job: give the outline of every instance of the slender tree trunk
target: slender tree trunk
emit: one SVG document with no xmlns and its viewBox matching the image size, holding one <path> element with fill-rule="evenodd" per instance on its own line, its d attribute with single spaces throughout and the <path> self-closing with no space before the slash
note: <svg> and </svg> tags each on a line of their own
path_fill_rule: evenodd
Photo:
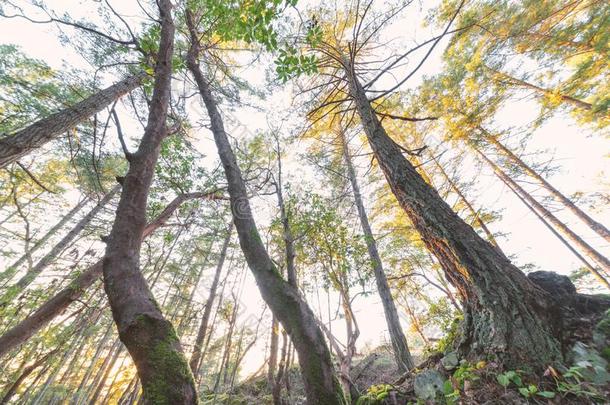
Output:
<svg viewBox="0 0 610 405">
<path fill-rule="evenodd" d="M 429 340 L 425 335 L 420 322 L 415 312 L 409 303 L 407 295 L 403 294 L 404 307 L 409 316 L 411 323 L 414 327 L 416 331 L 426 346 L 430 345 L 429 344 Z"/>
<path fill-rule="evenodd" d="M 547 89 L 533 84 L 498 71 L 493 69 L 491 70 L 500 77 L 502 81 L 507 81 L 517 86 L 520 86 L 528 89 L 533 90 L 538 93 L 547 96 L 559 96 L 562 101 L 568 104 L 570 104 L 577 108 L 588 110 L 592 110 L 592 104 L 588 103 L 565 94 L 557 93 L 552 90 Z"/>
<path fill-rule="evenodd" d="M 596 221 L 578 207 L 567 197 L 554 187 L 536 171 L 524 162 L 509 149 L 505 145 L 500 142 L 496 136 L 492 136 L 487 131 L 483 131 L 488 135 L 486 139 L 500 151 L 504 155 L 526 173 L 535 179 L 558 201 L 562 204 L 590 228 L 602 237 L 608 242 L 610 242 L 610 231 L 602 224 Z"/>
<path fill-rule="evenodd" d="M 280 217 L 283 229 L 283 235 L 286 259 L 287 279 L 288 283 L 293 287 L 298 288 L 298 282 L 295 261 L 296 254 L 294 247 L 294 238 L 292 234 L 288 213 L 285 205 L 283 193 L 282 171 L 281 152 L 278 141 L 277 149 L 278 173 L 278 181 L 276 187 L 276 192 L 278 200 L 278 204 L 280 209 Z"/>
<path fill-rule="evenodd" d="M 397 366 L 400 372 L 403 373 L 415 367 L 408 346 L 407 341 L 400 324 L 400 319 L 392 295 L 378 250 L 376 241 L 371 228 L 361 195 L 359 186 L 349 150 L 348 142 L 342 129 L 339 132 L 343 147 L 343 156 L 351 186 L 361 225 L 368 251 L 376 282 L 378 293 L 381 299 Z"/>
<path fill-rule="evenodd" d="M 210 317 L 214 301 L 216 297 L 216 293 L 229 244 L 232 236 L 233 224 L 231 223 L 228 229 L 220 254 L 215 273 L 210 290 L 209 295 L 206 301 L 203 316 L 202 316 L 189 365 L 194 375 L 198 375 L 199 370 L 202 357 L 201 356 Z"/>
<path fill-rule="evenodd" d="M 227 180 L 234 222 L 245 258 L 256 280 L 264 300 L 290 336 L 299 354 L 299 359 L 308 403 L 317 405 L 344 404 L 345 400 L 340 386 L 335 375 L 329 352 L 321 332 L 315 321 L 315 316 L 297 289 L 286 282 L 281 276 L 266 250 L 259 233 L 250 208 L 246 186 L 224 127 L 222 119 L 209 85 L 202 73 L 198 64 L 199 48 L 199 38 L 191 17 L 187 12 L 187 18 L 191 39 L 191 46 L 187 59 L 187 65 L 194 77 L 211 121 L 211 127 Z"/>
<path fill-rule="evenodd" d="M 543 215 L 542 215 L 531 205 L 528 202 L 517 190 L 512 187 L 510 183 L 503 181 L 503 182 L 515 195 L 543 224 L 546 228 L 562 242 L 593 274 L 598 270 L 590 263 L 548 222 Z"/>
<path fill-rule="evenodd" d="M 102 259 L 79 275 L 65 288 L 43 303 L 35 312 L 0 336 L 0 358 L 14 348 L 23 343 L 65 310 L 71 303 L 80 299 L 90 286 L 101 277 L 103 268 Z M 146 227 L 143 232 L 142 239 L 147 237 L 160 227 L 164 225 L 171 216 L 183 202 L 198 198 L 221 198 L 214 192 L 210 193 L 198 192 L 197 193 L 183 194 L 177 197 L 152 221 Z"/>
<path fill-rule="evenodd" d="M 239 305 L 238 297 L 233 293 L 233 309 L 230 318 L 228 319 L 229 323 L 229 329 L 225 337 L 225 345 L 219 371 L 218 371 L 214 388 L 214 392 L 217 393 L 220 386 L 221 379 L 223 387 L 226 383 L 226 380 L 229 367 L 232 347 L 233 341 L 233 333 L 234 333 Z"/>
<path fill-rule="evenodd" d="M 73 219 L 76 214 L 88 203 L 89 199 L 88 198 L 84 198 L 79 201 L 77 205 L 73 208 L 56 223 L 52 228 L 47 231 L 43 237 L 39 240 L 29 249 L 28 253 L 23 255 L 16 261 L 0 274 L 0 282 L 7 281 L 12 277 L 27 260 L 28 255 L 31 256 L 40 248 L 46 244 L 46 243 L 56 232 Z"/>
<path fill-rule="evenodd" d="M 65 109 L 40 120 L 29 126 L 12 134 L 0 138 L 0 168 L 3 168 L 38 148 L 79 124 L 103 109 L 124 95 L 138 87 L 145 75 L 139 74 L 128 77 L 111 86 L 92 95 L 71 107 Z"/>
<path fill-rule="evenodd" d="M 564 235 L 584 252 L 588 256 L 599 264 L 605 272 L 610 272 L 610 261 L 598 252 L 577 235 L 566 225 L 561 221 L 552 213 L 536 200 L 515 181 L 505 173 L 480 150 L 475 149 L 485 162 L 491 166 L 497 176 L 514 190 L 522 197 L 526 200 L 529 205 L 543 217 L 553 224 Z M 588 268 L 600 282 L 610 289 L 610 283 L 603 277 L 601 273 L 591 266 L 585 261 L 585 265 L 589 265 Z"/>
<path fill-rule="evenodd" d="M 460 199 L 466 206 L 477 223 L 482 230 L 485 234 L 489 242 L 496 247 L 499 251 L 503 253 L 496 240 L 494 236 L 480 216 L 478 211 L 474 209 L 474 208 L 462 192 L 458 186 L 448 174 L 432 152 L 430 155 L 436 166 L 439 170 L 442 175 L 449 184 L 452 190 L 457 194 Z"/>
<path fill-rule="evenodd" d="M 116 339 L 107 354 L 102 365 L 96 374 L 92 383 L 88 389 L 85 395 L 82 399 L 83 403 L 96 404 L 98 403 L 98 398 L 102 391 L 105 385 L 109 375 L 122 351 L 122 347 L 119 339 Z"/>
<path fill-rule="evenodd" d="M 273 390 L 278 359 L 279 339 L 279 324 L 276 318 L 272 316 L 271 329 L 270 343 L 269 350 L 269 356 L 267 378 L 268 384 L 270 389 Z"/>
<path fill-rule="evenodd" d="M 378 119 L 349 61 L 344 60 L 349 86 L 349 90 L 374 155 L 400 205 L 410 219 L 425 245 L 438 259 L 448 280 L 460 293 L 464 306 L 463 334 L 459 349 L 465 355 L 472 358 L 493 357 L 508 367 L 529 364 L 536 368 L 541 368 L 553 361 L 561 359 L 560 343 L 557 338 L 560 320 L 558 307 L 551 297 L 533 283 L 503 255 L 482 238 L 447 205 L 433 188 L 424 181 L 413 166 L 402 154 L 402 150 L 388 135 Z"/>
<path fill-rule="evenodd" d="M 287 366 L 287 361 L 286 359 L 289 342 L 288 343 L 287 335 L 286 331 L 282 331 L 282 348 L 280 358 L 277 375 L 276 375 L 272 390 L 272 396 L 274 405 L 284 405 L 281 394 L 281 383 L 284 377 Z"/>
<path fill-rule="evenodd" d="M 103 392 L 104 386 L 109 374 L 113 368 L 113 364 L 115 363 L 117 358 L 123 353 L 124 347 L 120 342 L 120 340 L 117 340 L 118 344 L 118 348 L 115 353 L 113 360 L 111 361 L 111 365 L 107 368 L 101 381 L 96 390 L 91 397 L 90 403 L 94 404 L 98 403 L 97 399 L 101 394 Z M 107 404 L 110 397 L 113 393 L 113 389 L 116 385 L 117 380 L 121 373 L 120 373 L 127 358 L 123 358 L 119 364 L 117 371 L 114 375 L 108 386 L 106 393 L 102 399 L 99 403 L 103 404 Z"/>
<path fill-rule="evenodd" d="M 17 291 L 21 291 L 34 281 L 37 276 L 42 273 L 44 269 L 56 259 L 61 253 L 76 237 L 99 213 L 112 199 L 120 189 L 120 185 L 117 184 L 114 188 L 107 193 L 99 203 L 94 206 L 62 239 L 21 278 L 15 284 Z M 4 296 L 2 301 L 5 301 Z"/>
<path fill-rule="evenodd" d="M 76 393 L 76 397 L 73 402 L 77 405 L 80 403 L 82 397 L 87 394 L 86 389 L 89 383 L 91 385 L 91 377 L 93 372 L 97 366 L 100 358 L 102 354 L 106 348 L 106 344 L 110 339 L 114 332 L 112 323 L 110 324 L 102 338 L 97 342 L 95 344 L 97 347 L 95 352 L 93 356 L 90 360 L 89 365 L 86 370 L 77 389 Z"/>
<path fill-rule="evenodd" d="M 16 392 L 18 388 L 25 379 L 34 371 L 39 367 L 49 360 L 59 349 L 59 347 L 49 352 L 40 358 L 30 365 L 24 368 L 18 378 L 13 382 L 0 400 L 0 404 L 7 404 Z"/>
</svg>

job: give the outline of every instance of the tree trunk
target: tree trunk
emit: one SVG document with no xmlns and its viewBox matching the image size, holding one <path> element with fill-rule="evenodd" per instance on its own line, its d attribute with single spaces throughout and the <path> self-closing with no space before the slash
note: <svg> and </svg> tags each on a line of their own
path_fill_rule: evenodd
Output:
<svg viewBox="0 0 610 405">
<path fill-rule="evenodd" d="M 140 269 L 139 258 L 142 238 L 146 222 L 145 218 L 148 194 L 153 177 L 161 143 L 168 133 L 166 120 L 170 99 L 174 34 L 175 28 L 171 13 L 173 7 L 170 0 L 158 0 L 161 25 L 160 40 L 155 69 L 155 81 L 149 109 L 148 122 L 138 150 L 129 156 L 129 169 L 122 183 L 123 189 L 112 229 L 109 236 L 103 263 L 104 286 L 121 341 L 125 344 L 136 366 L 143 389 L 144 403 L 168 403 L 197 404 L 197 394 L 192 375 L 178 338 L 171 323 L 165 319 L 152 294 Z"/>
<path fill-rule="evenodd" d="M 287 279 L 288 283 L 293 287 L 298 288 L 298 282 L 295 264 L 295 257 L 296 255 L 294 245 L 294 238 L 290 226 L 290 222 L 283 195 L 282 170 L 281 155 L 281 151 L 278 144 L 277 156 L 278 164 L 278 179 L 276 187 L 276 192 L 278 200 L 278 204 L 280 209 L 280 217 L 283 229 L 283 235 L 286 259 Z"/>
<path fill-rule="evenodd" d="M 233 224 L 231 223 L 229 227 L 221 250 L 212 284 L 210 288 L 209 296 L 206 301 L 204 311 L 198 331 L 189 365 L 193 374 L 197 376 L 200 367 L 202 350 L 205 339 L 209 321 L 214 301 L 216 297 L 216 293 L 229 244 L 232 236 Z"/>
<path fill-rule="evenodd" d="M 106 107 L 122 96 L 130 92 L 139 86 L 145 74 L 139 74 L 128 77 L 111 86 L 92 95 L 71 107 L 65 109 L 40 120 L 29 126 L 13 134 L 6 135 L 0 139 L 0 168 L 3 168 L 57 137 Z"/>
<path fill-rule="evenodd" d="M 342 129 L 340 129 L 340 135 L 343 147 L 343 157 L 345 161 L 347 172 L 351 185 L 361 225 L 375 277 L 378 293 L 381 299 L 397 366 L 400 372 L 403 373 L 413 368 L 414 363 L 408 347 L 407 341 L 400 324 L 400 319 L 391 292 L 377 247 L 377 243 L 371 229 L 360 191 L 355 170 L 350 155 L 348 142 Z"/>
<path fill-rule="evenodd" d="M 491 166 L 497 176 L 526 200 L 528 204 L 532 206 L 539 214 L 550 222 L 566 236 L 571 241 L 589 256 L 593 260 L 597 262 L 602 268 L 606 272 L 610 271 L 610 261 L 598 252 L 577 235 L 567 226 L 535 199 L 516 182 L 505 173 L 481 151 L 479 149 L 475 149 L 478 154 Z M 610 283 L 594 268 L 591 265 L 589 268 L 601 283 L 610 289 Z M 585 265 L 589 264 L 585 260 Z"/>
<path fill-rule="evenodd" d="M 98 371 L 87 393 L 83 399 L 83 403 L 95 404 L 98 403 L 98 398 L 102 391 L 105 385 L 109 375 L 122 351 L 122 345 L 119 339 L 115 339 L 114 343 L 104 359 L 104 362 Z"/>
<path fill-rule="evenodd" d="M 523 87 L 537 92 L 540 94 L 548 96 L 559 96 L 562 101 L 569 104 L 573 105 L 574 107 L 586 110 L 592 110 L 592 104 L 583 101 L 575 98 L 568 95 L 557 93 L 555 91 L 544 88 L 495 70 L 490 69 L 495 73 L 502 79 L 507 80 L 514 85 Z"/>
<path fill-rule="evenodd" d="M 117 184 L 114 188 L 109 191 L 80 221 L 42 258 L 21 278 L 15 283 L 16 291 L 21 291 L 34 281 L 35 278 L 54 260 L 58 257 L 61 253 L 76 237 L 99 213 L 112 199 L 119 190 L 121 186 Z M 4 296 L 2 301 L 5 301 Z"/>
<path fill-rule="evenodd" d="M 508 187 L 523 204 L 540 220 L 546 228 L 562 242 L 585 266 L 587 268 L 593 273 L 597 272 L 597 269 L 582 256 L 553 226 L 546 220 L 544 216 L 539 213 L 515 188 L 511 187 L 511 184 L 503 180 L 502 180 L 504 184 Z M 604 283 L 606 281 L 604 277 Z"/>
<path fill-rule="evenodd" d="M 34 370 L 42 365 L 60 349 L 58 347 L 50 352 L 43 356 L 32 364 L 24 368 L 18 378 L 13 382 L 0 400 L 0 404 L 7 404 L 13 396 L 21 384 Z"/>
<path fill-rule="evenodd" d="M 433 153 L 430 153 L 432 159 L 442 175 L 446 180 L 449 184 L 451 188 L 458 196 L 466 206 L 477 223 L 482 230 L 485 234 L 489 242 L 497 249 L 504 254 L 498 244 L 493 234 L 489 229 L 485 223 L 481 218 L 478 212 L 472 205 L 465 196 L 457 185 L 451 178 L 440 163 Z"/>
<path fill-rule="evenodd" d="M 286 370 L 288 366 L 286 358 L 287 354 L 287 350 L 289 345 L 286 332 L 284 329 L 282 332 L 282 346 L 279 365 L 278 366 L 278 371 L 273 384 L 272 391 L 273 405 L 284 405 L 284 402 L 282 401 L 281 388 L 281 383 L 284 378 Z"/>
<path fill-rule="evenodd" d="M 269 389 L 273 390 L 278 359 L 279 339 L 279 324 L 276 318 L 272 316 L 269 356 L 267 377 Z"/>
<path fill-rule="evenodd" d="M 234 223 L 239 237 L 240 244 L 247 262 L 255 278 L 263 298 L 290 336 L 299 354 L 299 360 L 308 403 L 317 405 L 344 404 L 344 397 L 340 386 L 335 375 L 329 352 L 321 332 L 316 323 L 315 316 L 297 289 L 286 282 L 281 276 L 266 250 L 259 233 L 250 208 L 246 186 L 223 125 L 222 119 L 209 85 L 202 73 L 198 64 L 199 48 L 199 38 L 191 17 L 187 12 L 187 20 L 191 37 L 191 45 L 187 59 L 187 65 L 194 77 L 211 121 L 211 128 L 227 180 Z"/>
<path fill-rule="evenodd" d="M 424 181 L 413 166 L 402 154 L 401 149 L 388 135 L 378 119 L 366 96 L 365 92 L 349 62 L 345 61 L 350 94 L 354 101 L 369 143 L 381 169 L 400 205 L 410 219 L 428 249 L 437 257 L 447 278 L 458 291 L 464 304 L 464 316 L 463 333 L 459 349 L 465 355 L 472 358 L 491 357 L 509 367 L 523 367 L 526 363 L 540 369 L 553 361 L 561 358 L 560 344 L 557 339 L 560 317 L 558 308 L 552 298 L 534 284 L 502 254 L 482 238 L 447 205 L 433 188 Z"/>
<path fill-rule="evenodd" d="M 505 155 L 508 159 L 519 167 L 526 173 L 538 181 L 555 199 L 561 203 L 591 229 L 602 237 L 608 242 L 610 242 L 610 231 L 602 224 L 596 221 L 578 207 L 567 197 L 554 187 L 537 172 L 524 162 L 509 149 L 499 141 L 497 137 L 490 134 L 484 130 L 487 136 L 487 140 Z"/>
<path fill-rule="evenodd" d="M 30 256 L 37 251 L 40 247 L 44 246 L 49 239 L 60 229 L 70 221 L 71 221 L 76 214 L 88 203 L 89 199 L 88 198 L 84 198 L 79 201 L 77 205 L 73 208 L 56 223 L 52 228 L 47 231 L 43 237 L 39 240 L 29 249 L 28 253 L 23 255 L 16 261 L 0 274 L 0 282 L 6 281 L 8 282 L 24 263 L 27 261 L 28 255 Z"/>
<path fill-rule="evenodd" d="M 102 259 L 79 275 L 65 288 L 43 303 L 35 312 L 0 336 L 0 358 L 14 348 L 23 343 L 65 310 L 71 303 L 80 299 L 89 287 L 102 276 Z M 171 216 L 184 201 L 197 198 L 219 198 L 215 193 L 198 193 L 183 194 L 177 197 L 152 221 L 146 227 L 143 232 L 142 239 L 147 237 L 160 227 L 164 225 Z"/>
</svg>

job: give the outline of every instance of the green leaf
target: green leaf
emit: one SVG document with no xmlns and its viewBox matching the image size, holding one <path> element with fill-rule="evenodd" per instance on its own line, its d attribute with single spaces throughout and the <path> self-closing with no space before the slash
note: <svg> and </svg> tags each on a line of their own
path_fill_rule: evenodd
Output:
<svg viewBox="0 0 610 405">
<path fill-rule="evenodd" d="M 547 398 L 554 398 L 556 394 L 554 392 L 550 391 L 539 391 L 541 392 L 537 392 L 537 395 Z"/>
<path fill-rule="evenodd" d="M 501 375 L 497 375 L 496 379 L 501 386 L 506 387 L 510 384 L 510 380 L 507 376 L 506 374 L 499 374 Z"/>
</svg>

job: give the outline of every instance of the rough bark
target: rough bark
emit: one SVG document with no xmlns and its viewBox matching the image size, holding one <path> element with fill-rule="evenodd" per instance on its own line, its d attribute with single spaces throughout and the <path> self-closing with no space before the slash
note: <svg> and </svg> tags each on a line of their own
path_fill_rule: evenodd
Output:
<svg viewBox="0 0 610 405">
<path fill-rule="evenodd" d="M 404 373 L 414 367 L 414 363 L 408 347 L 407 341 L 400 324 L 400 319 L 392 295 L 377 246 L 377 243 L 371 229 L 360 191 L 355 170 L 352 161 L 347 140 L 342 130 L 339 132 L 343 146 L 343 156 L 357 209 L 361 226 L 363 232 L 376 282 L 378 293 L 381 299 L 397 366 L 400 372 Z"/>
<path fill-rule="evenodd" d="M 281 276 L 266 250 L 259 233 L 250 208 L 246 186 L 224 127 L 221 115 L 208 83 L 201 71 L 198 63 L 199 51 L 198 35 L 191 17 L 187 15 L 191 40 L 191 46 L 187 59 L 187 66 L 194 77 L 211 122 L 211 128 L 227 180 L 234 223 L 245 258 L 255 278 L 262 296 L 265 301 L 290 336 L 297 350 L 308 403 L 317 405 L 344 404 L 344 397 L 340 386 L 335 375 L 329 352 L 322 333 L 316 323 L 315 316 L 297 289 L 286 282 Z"/>
<path fill-rule="evenodd" d="M 482 152 L 477 149 L 475 149 L 485 162 L 491 166 L 497 176 L 519 195 L 539 214 L 551 223 L 564 235 L 573 243 L 581 249 L 586 255 L 599 264 L 604 271 L 610 272 L 610 261 L 604 256 L 584 241 L 581 237 L 577 235 L 564 223 L 535 199 L 515 181 L 503 171 Z M 589 265 L 589 269 L 600 282 L 610 289 L 610 285 L 606 279 L 593 267 Z M 586 266 L 589 263 L 585 262 Z"/>
<path fill-rule="evenodd" d="M 5 270 L 0 275 L 0 282 L 9 281 L 24 263 L 28 260 L 28 256 L 32 256 L 35 252 L 46 244 L 46 243 L 56 232 L 73 219 L 76 214 L 88 203 L 89 199 L 88 198 L 84 198 L 79 201 L 79 203 L 66 214 L 55 225 L 45 233 L 43 237 L 34 243 L 27 253 L 23 255 Z"/>
<path fill-rule="evenodd" d="M 575 203 L 558 190 L 545 179 L 537 172 L 516 155 L 502 143 L 499 140 L 496 136 L 492 136 L 485 131 L 488 136 L 486 139 L 500 151 L 506 157 L 520 168 L 527 174 L 538 181 L 554 198 L 562 204 L 590 228 L 608 242 L 610 242 L 610 231 L 602 224 L 596 221 L 574 204 Z"/>
<path fill-rule="evenodd" d="M 463 336 L 459 348 L 468 358 L 493 357 L 507 366 L 522 367 L 527 364 L 540 369 L 550 362 L 561 358 L 560 345 L 557 338 L 560 316 L 552 299 L 543 291 L 529 281 L 526 276 L 488 242 L 483 239 L 446 204 L 434 189 L 425 182 L 413 166 L 402 154 L 401 148 L 390 138 L 379 121 L 349 61 L 344 61 L 349 84 L 349 91 L 376 159 L 400 205 L 410 219 L 425 245 L 437 258 L 448 280 L 458 291 L 464 304 Z"/>
<path fill-rule="evenodd" d="M 6 135 L 0 139 L 0 168 L 3 168 L 57 137 L 103 109 L 124 95 L 138 87 L 145 76 L 144 74 L 137 74 L 120 81 L 115 84 L 92 95 L 71 107 L 65 109 L 40 120 L 29 126 L 13 134 Z"/>
<path fill-rule="evenodd" d="M 158 0 L 161 24 L 159 48 L 156 57 L 153 91 L 149 109 L 148 121 L 139 147 L 135 153 L 129 155 L 129 168 L 122 183 L 123 190 L 119 201 L 115 220 L 109 236 L 103 266 L 104 286 L 121 341 L 125 344 L 136 367 L 143 389 L 144 403 L 168 403 L 197 404 L 197 395 L 192 374 L 173 326 L 163 315 L 152 294 L 140 269 L 140 253 L 142 237 L 146 223 L 145 217 L 148 195 L 160 149 L 161 142 L 168 135 L 167 116 L 170 99 L 175 26 L 171 13 L 173 7 L 170 0 Z"/>
<path fill-rule="evenodd" d="M 23 343 L 65 310 L 71 303 L 80 299 L 90 286 L 102 276 L 102 259 L 79 275 L 65 288 L 43 303 L 35 312 L 0 336 L 0 358 L 14 348 Z M 160 227 L 163 226 L 180 205 L 187 200 L 198 198 L 220 198 L 215 192 L 211 193 L 198 192 L 198 193 L 183 194 L 177 197 L 152 221 L 145 228 L 142 236 L 143 240 Z"/>
<path fill-rule="evenodd" d="M 220 278 L 224 264 L 228 248 L 232 235 L 233 227 L 231 223 L 227 232 L 220 254 L 216 268 L 215 274 L 211 285 L 209 295 L 206 301 L 203 315 L 202 316 L 189 365 L 193 374 L 197 376 L 200 367 L 202 351 L 205 340 L 208 325 Z"/>
</svg>

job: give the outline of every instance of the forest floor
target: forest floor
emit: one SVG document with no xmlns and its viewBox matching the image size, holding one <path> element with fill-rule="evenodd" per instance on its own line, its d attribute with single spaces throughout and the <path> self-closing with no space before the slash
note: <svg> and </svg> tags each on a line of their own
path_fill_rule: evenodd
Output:
<svg viewBox="0 0 610 405">
<path fill-rule="evenodd" d="M 535 374 L 520 370 L 507 370 L 492 361 L 471 363 L 459 359 L 455 353 L 450 351 L 430 353 L 415 359 L 418 367 L 402 376 L 395 366 L 389 347 L 379 347 L 354 359 L 350 378 L 353 384 L 352 403 L 358 405 L 459 404 L 610 404 L 610 310 L 588 318 L 579 316 L 580 330 L 570 330 L 575 339 L 566 354 L 566 365 L 549 366 L 544 372 Z M 203 398 L 206 405 L 219 404 L 274 404 L 265 376 L 258 376 L 245 381 L 230 394 L 213 395 Z M 305 404 L 304 390 L 299 375 L 298 367 L 294 366 L 289 371 L 282 394 L 286 405 Z"/>
</svg>

